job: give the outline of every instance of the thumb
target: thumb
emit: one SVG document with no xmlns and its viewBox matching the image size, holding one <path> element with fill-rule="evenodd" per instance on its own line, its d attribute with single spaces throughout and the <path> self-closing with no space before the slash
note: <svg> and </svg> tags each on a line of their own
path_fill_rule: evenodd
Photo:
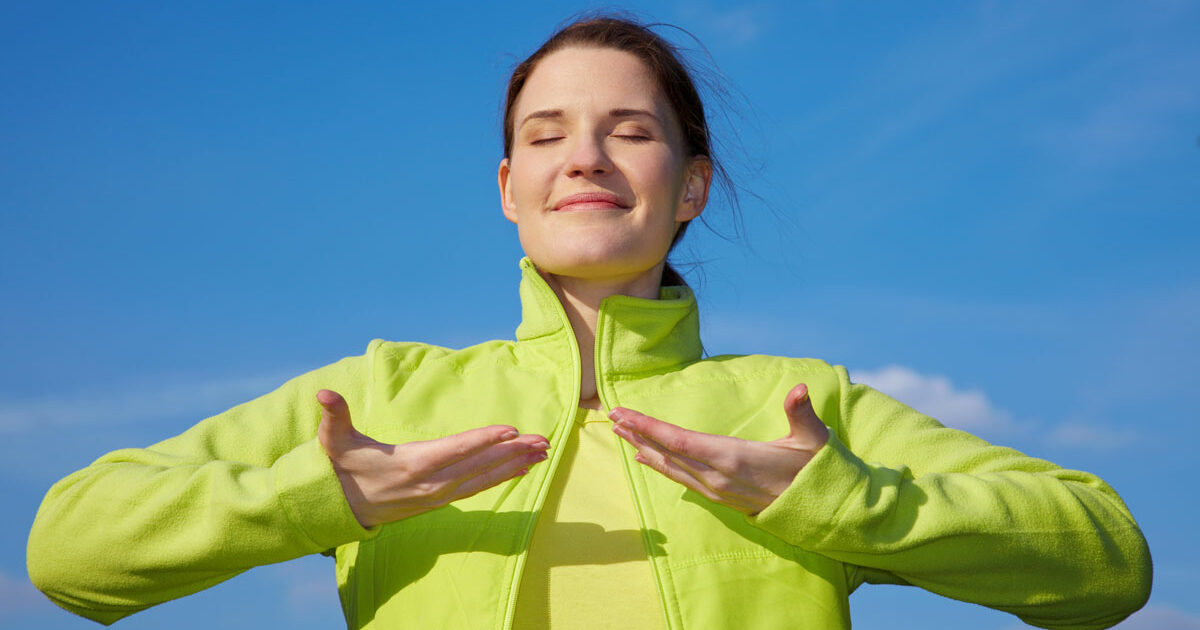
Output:
<svg viewBox="0 0 1200 630">
<path fill-rule="evenodd" d="M 348 406 L 343 396 L 333 390 L 321 389 L 316 396 L 318 403 L 322 406 L 321 421 L 318 430 L 318 438 L 325 450 L 330 453 L 343 450 L 349 447 L 350 443 L 359 433 L 353 427 Z"/>
<path fill-rule="evenodd" d="M 800 383 L 790 390 L 785 398 L 784 407 L 789 423 L 790 432 L 788 437 L 801 440 L 804 446 L 814 446 L 818 447 L 824 444 L 828 438 L 828 429 L 814 411 L 806 384 Z"/>
</svg>

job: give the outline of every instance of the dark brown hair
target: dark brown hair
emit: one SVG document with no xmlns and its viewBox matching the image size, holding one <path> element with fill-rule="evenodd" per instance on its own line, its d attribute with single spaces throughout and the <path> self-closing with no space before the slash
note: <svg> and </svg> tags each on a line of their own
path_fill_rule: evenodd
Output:
<svg viewBox="0 0 1200 630">
<path fill-rule="evenodd" d="M 515 67 L 509 80 L 504 108 L 503 130 L 504 157 L 511 157 L 514 135 L 513 108 L 520 93 L 533 70 L 544 57 L 560 49 L 575 46 L 609 48 L 631 53 L 645 63 L 657 80 L 681 127 L 685 153 L 689 157 L 704 156 L 711 162 L 714 176 L 725 190 L 732 191 L 726 172 L 713 155 L 711 137 L 703 102 L 690 73 L 674 45 L 662 38 L 645 25 L 624 16 L 605 15 L 578 19 L 560 28 L 535 52 Z M 662 285 L 686 285 L 685 281 L 668 262 L 664 268 Z M 677 231 L 671 245 L 672 249 L 682 238 L 688 225 L 685 221 Z"/>
</svg>

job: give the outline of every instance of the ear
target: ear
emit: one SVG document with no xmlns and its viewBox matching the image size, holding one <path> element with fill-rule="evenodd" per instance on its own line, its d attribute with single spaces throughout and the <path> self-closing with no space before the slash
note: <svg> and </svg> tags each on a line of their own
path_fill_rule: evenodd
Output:
<svg viewBox="0 0 1200 630">
<path fill-rule="evenodd" d="M 505 158 L 500 161 L 498 169 L 498 184 L 504 216 L 510 221 L 515 224 L 517 223 L 516 202 L 511 190 L 509 158 Z"/>
<path fill-rule="evenodd" d="M 681 199 L 676 212 L 675 220 L 680 223 L 689 221 L 699 216 L 706 206 L 707 200 L 712 178 L 712 164 L 707 156 L 695 156 L 689 162 L 686 169 L 684 187 Z"/>
</svg>

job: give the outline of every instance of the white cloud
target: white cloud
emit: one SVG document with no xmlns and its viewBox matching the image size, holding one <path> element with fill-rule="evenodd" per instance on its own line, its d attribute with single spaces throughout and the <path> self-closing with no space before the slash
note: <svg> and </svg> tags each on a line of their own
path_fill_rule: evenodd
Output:
<svg viewBox="0 0 1200 630">
<path fill-rule="evenodd" d="M 287 377 L 278 374 L 170 383 L 156 386 L 77 393 L 9 403 L 0 408 L 0 435 L 22 433 L 37 428 L 137 422 L 146 419 L 191 416 L 197 419 L 266 393 L 279 386 Z"/>
<path fill-rule="evenodd" d="M 891 365 L 877 370 L 854 370 L 851 374 L 853 381 L 871 386 L 938 420 L 949 426 L 972 432 L 1012 432 L 1017 426 L 1010 413 L 995 406 L 980 389 L 958 389 L 946 376 L 921 374 L 905 366 Z"/>
<path fill-rule="evenodd" d="M 1043 442 L 1054 446 L 1108 451 L 1137 442 L 1141 438 L 1136 431 L 1076 421 L 1069 421 L 1047 426 L 1031 420 L 1016 420 L 1011 412 L 994 405 L 985 393 L 978 388 L 960 389 L 948 378 L 940 375 L 925 375 L 905 366 L 892 365 L 876 370 L 851 370 L 853 381 L 871 386 L 922 412 L 939 420 L 948 426 L 979 434 L 1010 437 L 1015 434 L 1040 436 Z"/>
</svg>

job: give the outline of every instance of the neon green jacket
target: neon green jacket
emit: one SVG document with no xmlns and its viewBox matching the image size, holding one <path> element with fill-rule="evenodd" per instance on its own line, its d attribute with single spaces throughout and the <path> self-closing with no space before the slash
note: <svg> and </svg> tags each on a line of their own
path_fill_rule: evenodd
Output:
<svg viewBox="0 0 1200 630">
<path fill-rule="evenodd" d="M 831 427 L 830 440 L 774 503 L 753 519 L 711 502 L 635 462 L 623 443 L 626 478 L 612 483 L 630 483 L 669 628 L 848 628 L 848 595 L 865 581 L 916 585 L 943 595 L 1011 612 L 1032 624 L 1052 628 L 1101 628 L 1114 624 L 1146 602 L 1152 573 L 1146 541 L 1116 492 L 1091 474 L 1067 470 L 950 429 L 867 387 L 851 383 L 845 371 L 817 360 L 756 356 L 701 357 L 695 301 L 685 288 L 665 288 L 660 301 L 610 296 L 599 311 L 595 358 L 599 394 L 606 409 L 622 405 L 695 430 L 770 441 L 787 432 L 782 400 L 795 383 L 807 382 L 817 414 Z M 63 608 L 104 623 L 216 584 L 254 566 L 336 549 L 338 586 L 350 628 L 506 628 L 510 625 L 528 543 L 562 448 L 523 477 L 434 511 L 367 531 L 358 525 L 315 435 L 321 414 L 313 396 L 320 387 L 340 391 L 348 399 L 356 428 L 388 444 L 430 439 L 489 424 L 507 424 L 560 441 L 577 406 L 580 373 L 574 337 L 558 300 L 528 261 L 523 261 L 523 318 L 515 341 L 493 341 L 458 351 L 412 343 L 371 342 L 367 352 L 293 379 L 279 390 L 206 420 L 179 436 L 146 448 L 115 451 L 53 486 L 39 510 L 28 545 L 28 568 L 34 583 Z"/>
</svg>

